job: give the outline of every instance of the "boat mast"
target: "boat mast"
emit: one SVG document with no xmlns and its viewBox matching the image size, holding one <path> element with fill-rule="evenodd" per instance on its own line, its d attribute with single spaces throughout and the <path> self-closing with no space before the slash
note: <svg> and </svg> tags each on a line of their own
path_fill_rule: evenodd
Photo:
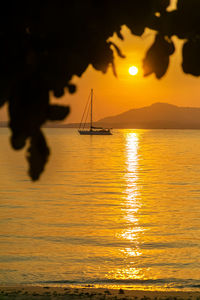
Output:
<svg viewBox="0 0 200 300">
<path fill-rule="evenodd" d="M 92 123 L 93 119 L 92 121 L 93 106 L 93 89 L 91 89 L 91 119 L 90 126 L 90 130 L 92 130 Z"/>
</svg>

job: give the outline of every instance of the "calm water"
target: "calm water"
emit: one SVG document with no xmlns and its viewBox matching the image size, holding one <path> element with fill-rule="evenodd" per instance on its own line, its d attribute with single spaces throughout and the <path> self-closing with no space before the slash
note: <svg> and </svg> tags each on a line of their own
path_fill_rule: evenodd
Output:
<svg viewBox="0 0 200 300">
<path fill-rule="evenodd" d="M 184 130 L 116 130 L 113 136 L 79 136 L 75 130 L 67 129 L 45 129 L 52 150 L 51 159 L 40 181 L 35 183 L 30 182 L 26 174 L 27 165 L 25 161 L 23 152 L 13 152 L 8 144 L 8 129 L 0 129 L 0 185 L 0 282 L 7 284 L 19 283 L 80 285 L 89 284 L 96 286 L 118 286 L 147 289 L 171 288 L 180 289 L 200 289 L 200 131 Z"/>
</svg>

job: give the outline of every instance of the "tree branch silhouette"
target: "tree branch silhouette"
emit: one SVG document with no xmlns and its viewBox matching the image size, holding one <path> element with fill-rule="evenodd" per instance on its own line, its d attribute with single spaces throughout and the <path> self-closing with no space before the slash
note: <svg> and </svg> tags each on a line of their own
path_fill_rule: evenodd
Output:
<svg viewBox="0 0 200 300">
<path fill-rule="evenodd" d="M 28 0 L 27 2 L 11 0 L 2 2 L 0 14 L 0 38 L 1 42 L 0 53 L 0 107 L 8 102 L 10 120 L 9 125 L 12 133 L 11 138 L 12 147 L 17 150 L 24 148 L 28 142 L 27 158 L 30 167 L 29 174 L 32 180 L 37 180 L 44 168 L 50 152 L 40 128 L 48 120 L 63 120 L 69 113 L 69 107 L 63 106 L 50 105 L 48 92 L 52 91 L 56 97 L 61 97 L 66 87 L 70 93 L 76 92 L 76 87 L 70 83 L 72 76 L 76 75 L 80 77 L 90 64 L 97 70 L 105 73 L 110 65 L 114 66 L 113 44 L 107 40 L 115 33 L 122 39 L 121 26 L 126 25 L 131 31 L 133 35 L 141 36 L 146 28 L 155 29 L 155 41 L 148 51 L 143 61 L 144 76 L 154 73 L 158 79 L 166 73 L 169 63 L 169 57 L 174 53 L 175 49 L 172 39 L 173 35 L 185 40 L 182 53 L 183 58 L 182 67 L 184 72 L 196 76 L 200 76 L 200 2 L 196 0 L 178 0 L 176 10 L 168 12 L 169 0 L 129 0 L 119 1 L 109 0 L 105 1 L 79 0 L 70 1 L 58 0 L 46 0 L 42 1 Z M 122 56 L 119 48 L 115 45 L 118 55 Z"/>
</svg>

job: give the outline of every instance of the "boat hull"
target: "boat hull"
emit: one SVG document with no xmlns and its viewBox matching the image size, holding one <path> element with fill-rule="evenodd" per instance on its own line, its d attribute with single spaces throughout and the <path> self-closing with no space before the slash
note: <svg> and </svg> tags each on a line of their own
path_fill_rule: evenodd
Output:
<svg viewBox="0 0 200 300">
<path fill-rule="evenodd" d="M 82 135 L 111 135 L 113 134 L 109 131 L 102 131 L 104 130 L 100 131 L 92 130 L 93 131 L 89 130 L 78 130 L 79 134 Z"/>
</svg>

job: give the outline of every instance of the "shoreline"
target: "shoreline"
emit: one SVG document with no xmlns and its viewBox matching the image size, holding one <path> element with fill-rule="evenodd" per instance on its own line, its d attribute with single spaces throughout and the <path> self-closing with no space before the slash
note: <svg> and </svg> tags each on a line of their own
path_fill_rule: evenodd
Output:
<svg viewBox="0 0 200 300">
<path fill-rule="evenodd" d="M 12 299 L 21 300 L 38 299 L 42 300 L 55 299 L 71 300 L 72 299 L 80 299 L 87 300 L 85 299 L 101 300 L 106 299 L 115 300 L 119 299 L 128 300 L 136 300 L 140 299 L 145 300 L 160 300 L 158 299 L 175 300 L 181 299 L 194 300 L 192 299 L 200 300 L 200 291 L 156 291 L 130 290 L 120 288 L 118 289 L 96 288 L 92 287 L 83 287 L 79 288 L 63 287 L 41 286 L 22 285 L 10 286 L 5 286 L 1 285 L 0 288 L 0 299 L 3 300 Z"/>
</svg>

